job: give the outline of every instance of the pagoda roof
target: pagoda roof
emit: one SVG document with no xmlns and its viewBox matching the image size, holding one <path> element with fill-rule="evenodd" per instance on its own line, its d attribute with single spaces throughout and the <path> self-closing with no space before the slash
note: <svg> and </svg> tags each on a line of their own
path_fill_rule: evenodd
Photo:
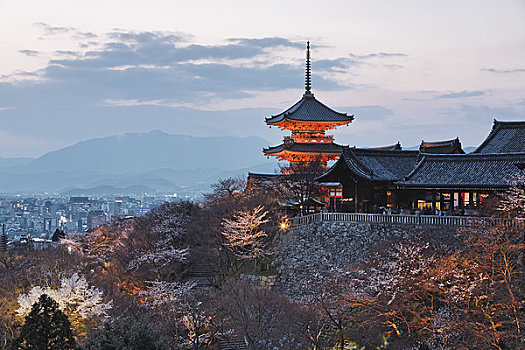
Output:
<svg viewBox="0 0 525 350">
<path fill-rule="evenodd" d="M 483 142 L 473 153 L 520 153 L 525 152 L 525 121 L 500 121 L 494 120 L 493 128 L 487 137 Z"/>
<path fill-rule="evenodd" d="M 263 152 L 268 155 L 281 153 L 285 151 L 289 152 L 298 153 L 333 153 L 338 154 L 342 151 L 344 146 L 338 144 L 332 143 L 309 143 L 287 142 L 277 146 L 273 146 L 263 149 Z"/>
<path fill-rule="evenodd" d="M 423 188 L 457 188 L 480 189 L 496 189 L 508 187 L 520 172 L 518 164 L 525 162 L 525 153 L 511 153 L 507 154 L 478 154 L 456 155 L 437 155 L 425 154 L 411 173 L 403 180 L 395 183 L 400 187 Z"/>
<path fill-rule="evenodd" d="M 422 141 L 419 147 L 419 151 L 422 153 L 433 154 L 465 154 L 462 148 L 461 142 L 458 138 L 450 140 L 442 141 L 428 142 Z"/>
<path fill-rule="evenodd" d="M 349 123 L 354 119 L 354 115 L 349 115 L 335 111 L 317 100 L 310 91 L 306 91 L 301 99 L 291 107 L 279 114 L 265 119 L 266 123 L 271 125 L 279 123 L 286 119 L 295 121 L 312 122 L 330 122 Z"/>
<path fill-rule="evenodd" d="M 337 181 L 339 177 L 335 174 L 341 170 L 345 173 L 349 172 L 358 177 L 371 181 L 395 181 L 400 180 L 412 171 L 416 165 L 420 153 L 417 151 L 389 150 L 374 149 L 352 148 L 343 148 L 341 156 L 337 162 L 323 175 L 316 180 L 323 182 L 332 181 Z"/>
</svg>

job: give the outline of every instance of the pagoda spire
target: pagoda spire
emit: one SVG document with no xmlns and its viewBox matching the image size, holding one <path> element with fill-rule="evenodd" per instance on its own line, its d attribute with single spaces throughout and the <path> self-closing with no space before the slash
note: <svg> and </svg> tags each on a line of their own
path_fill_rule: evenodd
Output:
<svg viewBox="0 0 525 350">
<path fill-rule="evenodd" d="M 305 84 L 305 92 L 309 94 L 311 89 L 311 80 L 310 61 L 310 43 L 311 42 L 307 41 L 307 45 L 306 62 Z"/>
</svg>

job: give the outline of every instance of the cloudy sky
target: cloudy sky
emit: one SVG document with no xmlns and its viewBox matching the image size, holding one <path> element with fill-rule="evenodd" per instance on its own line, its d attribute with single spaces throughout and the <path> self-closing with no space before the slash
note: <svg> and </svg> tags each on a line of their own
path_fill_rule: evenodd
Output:
<svg viewBox="0 0 525 350">
<path fill-rule="evenodd" d="M 465 147 L 479 144 L 489 132 L 493 120 L 525 120 L 525 2 L 521 0 L 461 0 L 449 1 L 403 0 L 363 1 L 337 0 L 313 1 L 153 0 L 145 1 L 123 0 L 0 0 L 0 157 L 36 156 L 81 140 L 130 132 L 161 131 L 199 136 L 229 135 L 234 136 L 258 136 L 278 144 L 283 134 L 264 125 L 264 117 L 280 112 L 298 100 L 304 90 L 304 49 L 306 39 L 312 42 L 313 92 L 318 99 L 339 111 L 355 115 L 355 122 L 335 132 L 338 143 L 361 146 L 378 146 L 398 142 L 411 147 L 419 142 L 460 137 Z"/>
</svg>

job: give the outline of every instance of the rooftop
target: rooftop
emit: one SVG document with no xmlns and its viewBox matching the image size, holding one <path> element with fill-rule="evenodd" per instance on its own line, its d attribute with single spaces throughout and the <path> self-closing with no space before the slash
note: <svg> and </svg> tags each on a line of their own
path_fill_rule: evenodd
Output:
<svg viewBox="0 0 525 350">
<path fill-rule="evenodd" d="M 357 176 L 367 180 L 384 181 L 395 181 L 401 179 L 412 171 L 416 165 L 419 154 L 418 151 L 389 150 L 373 149 L 347 148 L 343 149 L 342 155 L 338 161 L 331 167 L 329 171 L 319 178 L 319 181 L 330 181 L 335 180 L 333 174 L 343 167 L 348 169 Z"/>
<path fill-rule="evenodd" d="M 291 152 L 306 153 L 333 153 L 338 154 L 342 152 L 343 146 L 333 143 L 304 143 L 291 142 L 287 143 L 284 143 L 277 146 L 272 146 L 264 149 L 263 152 L 266 154 L 274 154 L 279 153 L 285 151 Z"/>
<path fill-rule="evenodd" d="M 428 154 L 424 155 L 416 168 L 403 180 L 396 183 L 402 187 L 425 188 L 429 187 L 454 188 L 504 188 L 509 186 L 520 171 L 517 165 L 525 162 L 525 153 L 520 153 L 500 154 L 479 154 L 457 155 L 432 155 Z"/>
<path fill-rule="evenodd" d="M 337 112 L 323 104 L 315 98 L 313 94 L 307 91 L 299 101 L 291 107 L 279 114 L 265 119 L 267 124 L 271 125 L 279 123 L 286 119 L 294 121 L 317 122 L 340 122 L 349 123 L 354 119 L 353 115 L 348 115 L 344 113 Z"/>
<path fill-rule="evenodd" d="M 455 139 L 443 141 L 429 142 L 422 141 L 418 150 L 423 153 L 434 154 L 465 154 L 462 148 L 461 141 L 460 143 L 459 137 Z"/>
<path fill-rule="evenodd" d="M 473 153 L 521 153 L 525 152 L 525 121 L 500 121 L 494 120 L 493 128 L 487 137 L 483 142 Z"/>
<path fill-rule="evenodd" d="M 311 91 L 310 49 L 309 41 L 307 43 L 306 63 L 305 82 L 305 92 L 300 100 L 290 108 L 279 114 L 270 117 L 265 120 L 267 124 L 272 125 L 278 124 L 282 122 L 286 119 L 293 121 L 312 122 L 334 122 L 339 125 L 343 125 L 351 122 L 354 118 L 353 116 L 349 116 L 345 113 L 339 113 L 328 107 L 316 99 Z"/>
</svg>

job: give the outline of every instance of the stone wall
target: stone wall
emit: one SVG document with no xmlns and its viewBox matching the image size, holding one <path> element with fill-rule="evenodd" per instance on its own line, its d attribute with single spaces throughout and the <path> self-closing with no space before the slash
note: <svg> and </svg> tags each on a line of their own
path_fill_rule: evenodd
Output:
<svg viewBox="0 0 525 350">
<path fill-rule="evenodd" d="M 276 282 L 276 286 L 279 290 L 295 299 L 302 299 L 317 294 L 318 289 L 327 282 L 328 278 L 336 273 L 341 276 L 352 266 L 364 262 L 370 251 L 392 243 L 399 239 L 413 239 L 417 237 L 437 246 L 450 243 L 456 236 L 456 229 L 449 226 L 420 226 L 397 224 L 390 225 L 340 222 L 322 222 L 296 226 L 281 234 L 276 243 L 276 251 L 274 265 L 279 272 L 279 276 Z"/>
</svg>

